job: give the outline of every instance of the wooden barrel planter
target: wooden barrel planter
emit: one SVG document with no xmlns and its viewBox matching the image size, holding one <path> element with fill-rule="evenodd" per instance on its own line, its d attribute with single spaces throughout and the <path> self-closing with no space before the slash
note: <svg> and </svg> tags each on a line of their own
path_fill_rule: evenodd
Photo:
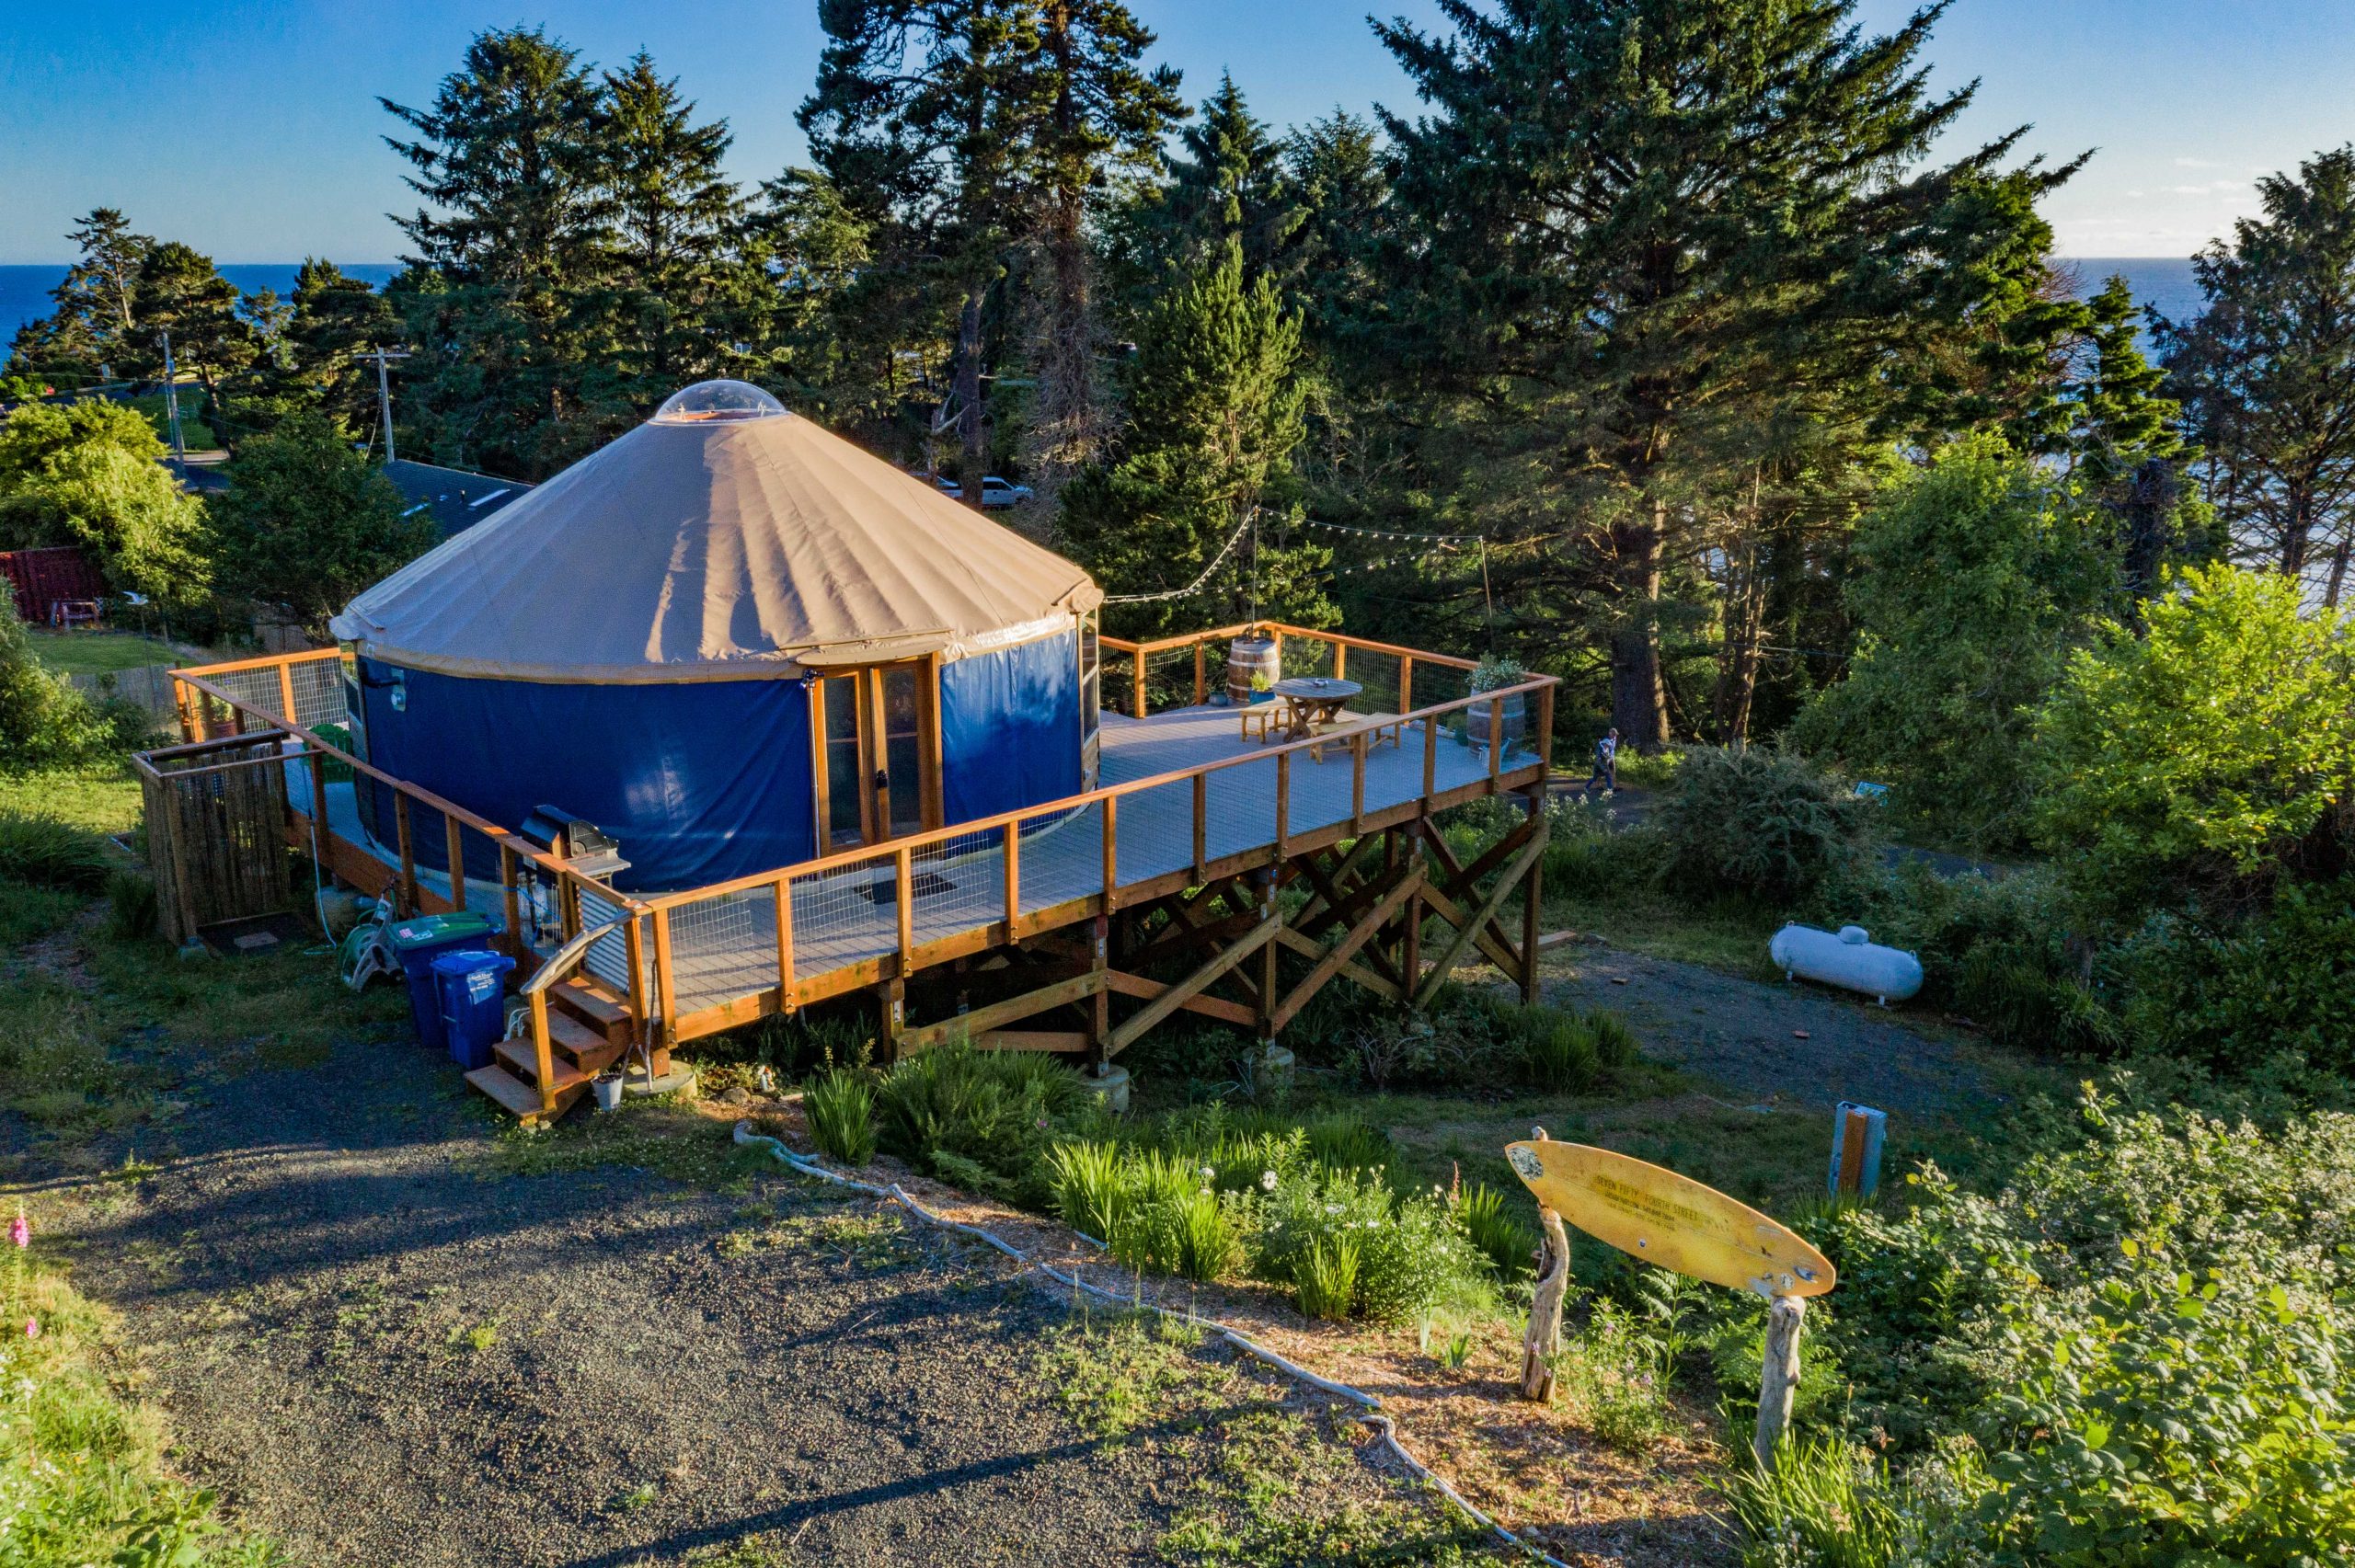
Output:
<svg viewBox="0 0 2355 1568">
<path fill-rule="evenodd" d="M 1282 678 L 1278 643 L 1269 638 L 1242 638 L 1231 643 L 1227 665 L 1227 694 L 1232 704 L 1244 705 L 1257 700 L 1268 700 L 1268 691 L 1254 692 L 1253 680 L 1256 675 L 1264 675 L 1269 688 Z"/>
</svg>

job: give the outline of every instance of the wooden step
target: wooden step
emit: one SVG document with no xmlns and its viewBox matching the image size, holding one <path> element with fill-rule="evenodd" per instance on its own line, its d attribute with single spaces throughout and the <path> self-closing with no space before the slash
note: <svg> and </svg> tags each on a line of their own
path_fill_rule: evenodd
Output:
<svg viewBox="0 0 2355 1568">
<path fill-rule="evenodd" d="M 592 1071 L 617 1058 L 626 1047 L 624 1044 L 552 1007 L 546 1014 L 552 1052 Z"/>
<path fill-rule="evenodd" d="M 603 987 L 595 987 L 575 976 L 556 984 L 547 992 L 553 1009 L 563 1011 L 610 1039 L 626 1040 L 629 1031 L 629 1015 L 626 1005 L 613 998 Z"/>
<path fill-rule="evenodd" d="M 528 1086 L 537 1084 L 535 1052 L 530 1039 L 511 1037 L 500 1040 L 493 1048 L 499 1060 L 508 1064 L 509 1072 Z M 550 1057 L 552 1081 L 560 1096 L 568 1090 L 576 1091 L 588 1084 L 594 1070 L 586 1070 L 564 1055 L 552 1049 Z"/>
<path fill-rule="evenodd" d="M 496 1063 L 465 1073 L 467 1082 L 494 1100 L 526 1126 L 559 1118 L 581 1093 L 586 1082 L 567 1091 L 558 1091 L 554 1116 L 543 1112 L 537 1089 L 511 1074 Z"/>
</svg>

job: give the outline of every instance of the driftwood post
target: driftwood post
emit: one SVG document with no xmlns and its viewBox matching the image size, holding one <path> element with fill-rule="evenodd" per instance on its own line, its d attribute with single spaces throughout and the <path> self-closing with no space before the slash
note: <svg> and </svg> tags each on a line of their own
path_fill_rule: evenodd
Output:
<svg viewBox="0 0 2355 1568">
<path fill-rule="evenodd" d="M 1539 1208 L 1542 1234 L 1540 1265 L 1526 1336 L 1521 1385 L 1522 1397 L 1534 1402 L 1551 1402 L 1555 1385 L 1555 1362 L 1560 1351 L 1563 1312 L 1569 1276 L 1569 1246 L 1560 1214 L 1541 1203 Z M 1533 1135 L 1542 1141 L 1547 1135 L 1538 1127 Z"/>
<path fill-rule="evenodd" d="M 1752 1449 L 1761 1468 L 1770 1467 L 1789 1422 L 1799 1375 L 1799 1345 L 1805 1308 L 1803 1298 L 1786 1296 L 1775 1298 L 1770 1305 L 1764 1341 L 1761 1392 Z"/>
</svg>

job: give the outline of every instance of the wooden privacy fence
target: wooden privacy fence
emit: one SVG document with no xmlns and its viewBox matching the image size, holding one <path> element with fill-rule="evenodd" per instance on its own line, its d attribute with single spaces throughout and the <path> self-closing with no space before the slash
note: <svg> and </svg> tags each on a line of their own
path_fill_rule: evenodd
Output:
<svg viewBox="0 0 2355 1568">
<path fill-rule="evenodd" d="M 1066 798 L 697 888 L 627 896 L 447 800 L 392 776 L 316 736 L 316 726 L 344 719 L 339 653 L 323 649 L 176 671 L 183 732 L 190 741 L 293 727 L 304 784 L 284 807 L 286 841 L 318 853 L 327 871 L 371 894 L 391 890 L 405 909 L 431 912 L 495 898 L 502 905 L 509 949 L 526 975 L 541 961 L 536 935 L 564 943 L 612 923 L 586 950 L 584 967 L 626 1005 L 632 1026 L 657 1048 L 866 987 L 896 988 L 916 971 L 1197 887 L 1223 883 L 1487 795 L 1542 789 L 1550 751 L 1555 680 L 1540 676 L 1492 692 L 1468 692 L 1472 661 L 1324 632 L 1262 623 L 1136 645 L 1103 638 L 1108 675 L 1125 658 L 1135 686 L 1125 706 L 1140 716 L 1211 691 L 1210 646 L 1254 629 L 1281 637 L 1291 673 L 1334 673 L 1360 682 L 1374 713 L 1318 736 L 1172 769 Z M 392 863 L 337 832 L 325 810 L 330 761 L 392 801 Z M 470 869 L 442 885 L 417 866 L 415 845 L 440 834 L 448 864 Z M 1337 971 L 1362 973 L 1344 954 Z M 1155 660 L 1179 678 L 1163 683 Z"/>
<path fill-rule="evenodd" d="M 175 944 L 188 943 L 203 928 L 219 922 L 283 910 L 290 905 L 285 777 L 281 761 L 289 732 L 274 728 L 253 735 L 190 744 L 139 755 L 133 762 L 142 784 L 148 860 L 156 879 L 159 927 Z"/>
</svg>

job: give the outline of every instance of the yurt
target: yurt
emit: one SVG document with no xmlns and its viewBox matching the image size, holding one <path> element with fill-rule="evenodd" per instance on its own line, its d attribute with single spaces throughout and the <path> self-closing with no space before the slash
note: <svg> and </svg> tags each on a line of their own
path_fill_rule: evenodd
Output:
<svg viewBox="0 0 2355 1568">
<path fill-rule="evenodd" d="M 644 423 L 358 596 L 332 624 L 345 649 L 354 745 L 375 766 L 511 827 L 544 806 L 595 824 L 618 841 L 624 889 L 681 889 L 1064 796 L 1090 784 L 1097 715 L 1093 613 L 1102 596 L 1085 571 L 802 418 L 748 383 L 715 380 L 681 390 Z M 362 818 L 381 842 L 390 826 L 389 791 L 362 792 Z M 430 832 L 415 847 L 438 868 Z"/>
</svg>

